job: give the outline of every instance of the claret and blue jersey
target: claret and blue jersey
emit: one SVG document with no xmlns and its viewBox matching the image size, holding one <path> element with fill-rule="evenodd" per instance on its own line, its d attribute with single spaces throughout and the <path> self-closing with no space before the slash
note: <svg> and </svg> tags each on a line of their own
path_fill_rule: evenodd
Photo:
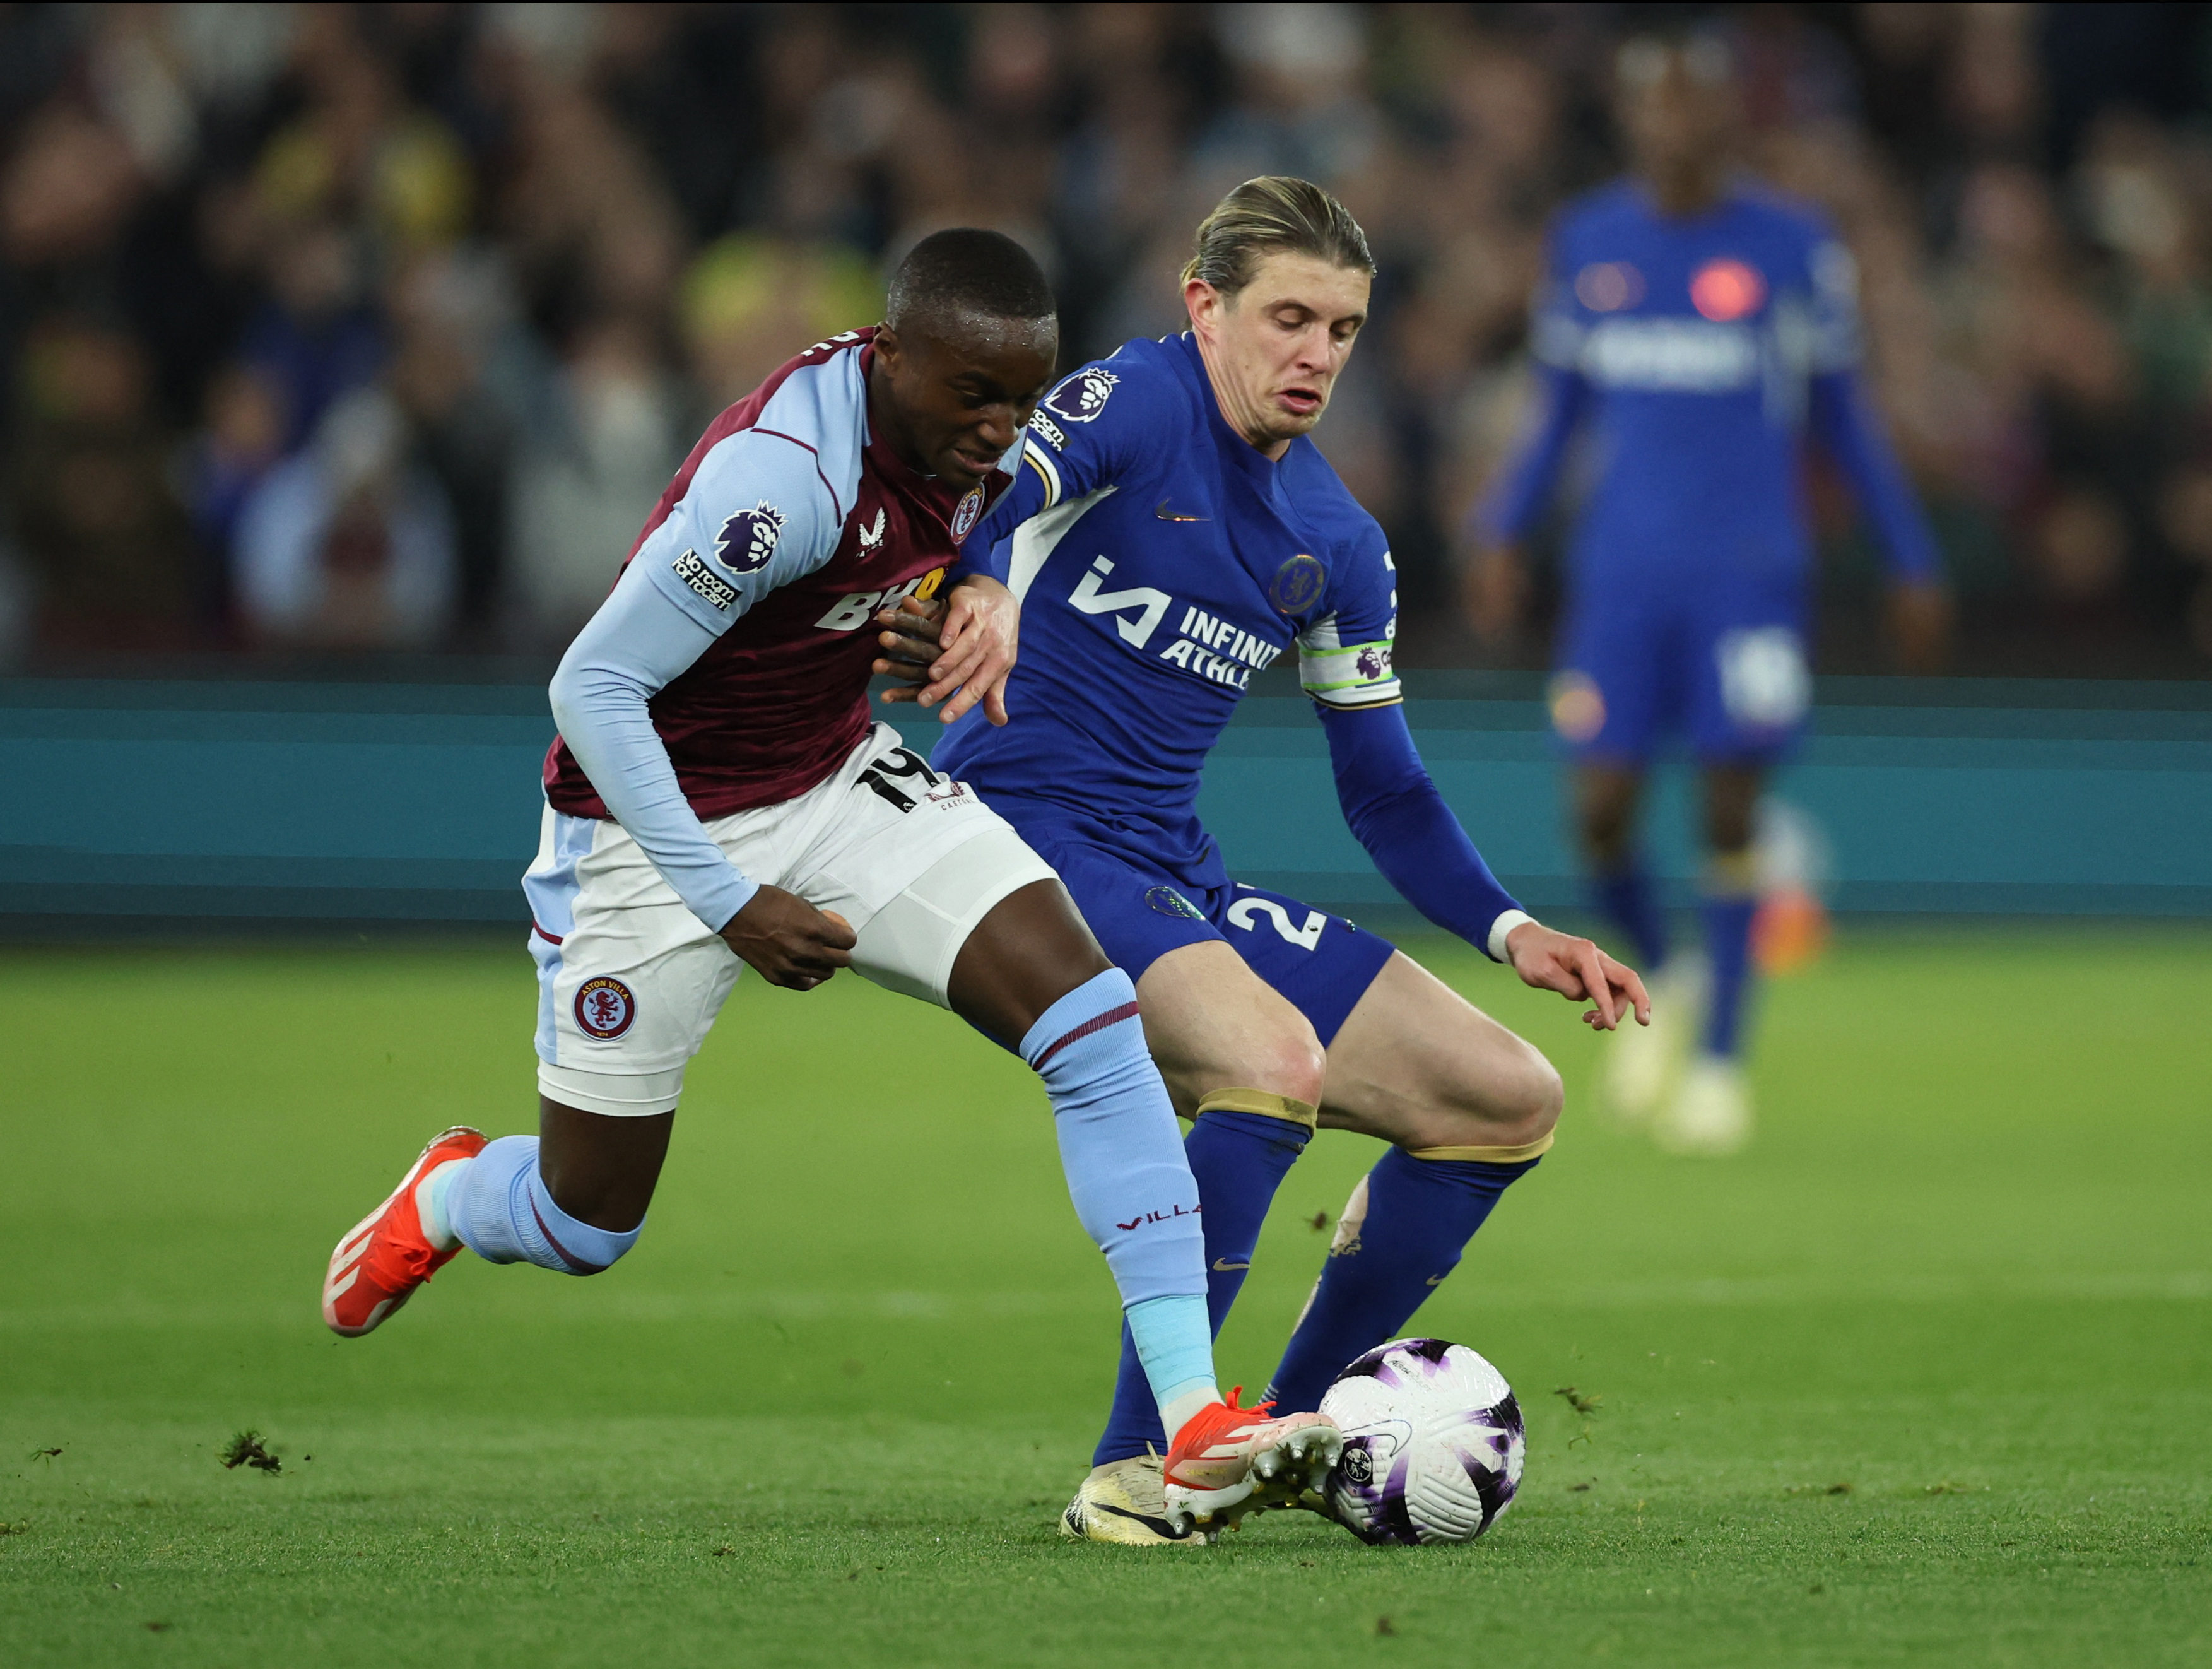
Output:
<svg viewBox="0 0 2212 1669">
<path fill-rule="evenodd" d="M 1490 539 L 1523 540 L 1539 526 L 1575 442 L 1589 446 L 1592 484 L 1568 550 L 1568 610 L 1557 712 L 1564 734 L 1595 754 L 1643 758 L 1662 728 L 1683 725 L 1705 758 L 1755 756 L 1784 745 L 1802 721 L 1810 691 L 1802 651 L 1814 549 L 1805 493 L 1804 444 L 1815 441 L 1838 465 L 1899 578 L 1932 578 L 1936 550 L 1856 375 L 1861 351 L 1852 258 L 1814 212 L 1747 185 L 1702 214 L 1674 218 L 1659 213 L 1642 185 L 1624 180 L 1570 207 L 1555 227 L 1532 331 L 1540 410 L 1528 442 L 1477 515 Z"/>
<path fill-rule="evenodd" d="M 872 730 L 866 690 L 877 645 L 868 627 L 877 609 L 935 591 L 990 498 L 1010 484 L 1000 469 L 964 493 L 908 466 L 870 427 L 868 388 L 874 326 L 832 337 L 794 357 L 711 423 L 653 509 L 610 598 L 569 650 L 552 688 L 556 707 L 586 727 L 599 764 L 588 772 L 573 733 L 556 735 L 545 759 L 545 796 L 573 847 L 587 850 L 597 836 L 585 824 L 617 819 L 702 922 L 719 927 L 750 900 L 756 884 L 737 872 L 700 822 L 793 801 L 835 774 Z M 567 909 L 555 891 L 532 901 L 550 944 Z"/>
<path fill-rule="evenodd" d="M 1110 954 L 1135 977 L 1158 955 L 1198 939 L 1226 937 L 1312 1017 L 1325 1042 L 1390 951 L 1388 944 L 1295 900 L 1234 885 L 1195 808 L 1201 766 L 1255 673 L 1295 650 L 1302 685 L 1322 709 L 1346 817 L 1385 873 L 1427 913 L 1488 949 L 1495 923 L 1514 910 L 1420 768 L 1404 722 L 1395 669 L 1395 576 L 1384 535 L 1308 439 L 1270 461 L 1223 420 L 1195 342 L 1188 336 L 1133 343 L 1059 383 L 1033 417 L 1017 481 L 968 545 L 969 563 L 988 562 L 1024 600 L 1021 658 L 1006 689 L 1010 723 L 995 729 L 972 713 L 948 733 L 933 758 L 976 787 L 1058 869 Z"/>
</svg>

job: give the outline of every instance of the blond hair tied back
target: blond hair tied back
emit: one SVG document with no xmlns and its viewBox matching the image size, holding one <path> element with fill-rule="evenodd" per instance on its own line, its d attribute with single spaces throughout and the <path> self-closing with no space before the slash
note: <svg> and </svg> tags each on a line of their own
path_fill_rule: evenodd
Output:
<svg viewBox="0 0 2212 1669">
<path fill-rule="evenodd" d="M 1287 253 L 1310 256 L 1334 265 L 1374 272 L 1375 264 L 1364 231 L 1342 204 L 1324 188 L 1310 181 L 1289 176 L 1260 176 L 1236 186 L 1211 211 L 1197 229 L 1193 255 L 1182 271 L 1182 283 L 1200 277 L 1225 295 L 1233 296 L 1250 282 L 1261 260 L 1271 253 Z"/>
</svg>

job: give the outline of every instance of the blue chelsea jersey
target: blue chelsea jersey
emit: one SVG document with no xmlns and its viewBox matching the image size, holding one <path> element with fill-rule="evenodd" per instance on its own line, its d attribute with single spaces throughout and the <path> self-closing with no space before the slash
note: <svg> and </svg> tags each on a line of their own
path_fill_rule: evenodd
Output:
<svg viewBox="0 0 2212 1669">
<path fill-rule="evenodd" d="M 1811 554 L 1802 453 L 1808 433 L 1828 448 L 1879 533 L 1894 570 L 1916 576 L 1934 571 L 1935 549 L 1896 461 L 1856 386 L 1861 345 L 1851 256 L 1813 210 L 1747 184 L 1702 214 L 1674 219 L 1658 213 L 1642 185 L 1628 180 L 1600 190 L 1566 210 L 1555 227 L 1531 331 L 1542 403 L 1530 441 L 1480 515 L 1493 538 L 1522 539 L 1539 520 L 1574 432 L 1585 429 L 1594 448 L 1593 488 L 1571 552 L 1580 578 L 1669 586 L 1688 580 L 1796 579 Z"/>
<path fill-rule="evenodd" d="M 1187 336 L 1135 342 L 1066 377 L 1042 400 L 1029 429 L 1020 480 L 979 531 L 993 570 L 1023 599 L 1021 656 L 1006 692 L 1011 722 L 994 728 L 975 711 L 949 729 L 933 759 L 990 796 L 1018 796 L 1059 806 L 1199 886 L 1226 882 L 1218 850 L 1194 814 L 1201 766 L 1252 678 L 1296 646 L 1302 685 L 1319 703 L 1344 710 L 1397 702 L 1401 693 L 1392 669 L 1396 579 L 1382 533 L 1308 439 L 1297 439 L 1279 462 L 1268 460 L 1222 419 L 1194 341 Z"/>
</svg>

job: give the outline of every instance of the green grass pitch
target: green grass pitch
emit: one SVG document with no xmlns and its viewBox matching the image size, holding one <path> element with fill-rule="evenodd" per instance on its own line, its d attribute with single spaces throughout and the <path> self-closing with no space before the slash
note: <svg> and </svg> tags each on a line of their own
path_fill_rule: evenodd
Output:
<svg viewBox="0 0 2212 1669">
<path fill-rule="evenodd" d="M 5 952 L 0 969 L 0 1663 L 29 1665 L 1195 1664 L 2201 1665 L 2212 1660 L 2212 935 L 2183 930 L 1863 936 L 1767 996 L 1758 1081 L 1765 1125 L 1752 1152 L 1724 1164 L 1670 1160 L 1587 1112 L 1599 1041 L 1470 954 L 1423 942 L 1433 966 L 1555 1053 L 1571 1086 L 1564 1137 L 1415 1325 L 1479 1346 L 1516 1381 L 1531 1424 L 1525 1488 L 1496 1532 L 1469 1548 L 1370 1550 L 1317 1519 L 1279 1514 L 1208 1550 L 1070 1548 L 1053 1531 L 1102 1414 L 1115 1345 L 1112 1288 L 1066 1206 L 1046 1111 L 1026 1072 L 945 1017 L 848 978 L 803 998 L 746 982 L 697 1065 L 651 1230 L 622 1267 L 589 1282 L 461 1259 L 377 1336 L 333 1341 L 315 1309 L 327 1249 L 443 1124 L 520 1129 L 531 1117 L 532 976 L 520 947 Z M 1325 1134 L 1286 1185 L 1219 1358 L 1229 1378 L 1263 1382 L 1343 1199 L 1372 1145 Z M 249 1427 L 277 1450 L 281 1473 L 221 1467 L 219 1448 Z"/>
</svg>

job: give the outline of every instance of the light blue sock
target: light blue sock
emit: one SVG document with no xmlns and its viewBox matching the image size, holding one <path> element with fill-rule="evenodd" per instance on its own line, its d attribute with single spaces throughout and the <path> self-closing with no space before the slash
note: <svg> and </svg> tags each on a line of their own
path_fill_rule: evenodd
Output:
<svg viewBox="0 0 2212 1669">
<path fill-rule="evenodd" d="M 1311 1134 L 1304 1125 L 1269 1115 L 1213 1106 L 1201 1112 L 1183 1148 L 1200 1188 L 1209 1291 L 1207 1304 L 1209 1325 L 1217 1336 L 1246 1277 L 1268 1209 L 1283 1179 L 1303 1151 Z M 1158 1407 L 1159 1378 L 1136 1337 L 1134 1312 L 1122 1335 L 1122 1349 L 1109 1418 L 1093 1453 L 1094 1466 L 1161 1450 L 1168 1441 Z"/>
<path fill-rule="evenodd" d="M 473 1159 L 459 1159 L 442 1164 L 433 1172 L 426 1186 L 417 1185 L 418 1211 L 424 1231 L 434 1245 L 446 1246 L 458 1238 L 452 1227 L 453 1192 L 473 1163 Z"/>
<path fill-rule="evenodd" d="M 538 1172 L 538 1137 L 518 1135 L 502 1137 L 486 1145 L 441 1203 L 453 1233 L 480 1256 L 494 1263 L 527 1262 L 546 1269 L 576 1275 L 595 1275 L 618 1260 L 636 1242 L 644 1225 L 619 1234 L 584 1223 L 560 1210 Z"/>
<path fill-rule="evenodd" d="M 1202 1403 L 1213 1400 L 1216 1390 L 1207 1303 L 1204 1296 L 1179 1294 L 1150 1299 L 1128 1307 L 1124 1318 L 1154 1398 L 1164 1411 L 1195 1397 Z"/>
<path fill-rule="evenodd" d="M 1145 1045 L 1134 989 L 1125 972 L 1115 968 L 1099 975 L 1055 1002 L 1022 1039 L 1019 1052 L 1042 1079 L 1052 1102 L 1065 1175 L 1079 1218 L 1103 1252 L 1117 1285 L 1146 1373 L 1168 1430 L 1215 1397 L 1199 1195 L 1166 1090 Z"/>
<path fill-rule="evenodd" d="M 1198 1296 L 1196 1336 L 1209 1349 L 1203 1299 L 1207 1288 L 1197 1191 L 1165 1087 L 1145 1046 L 1133 986 L 1125 973 L 1115 968 L 1097 976 L 1054 1003 L 1022 1040 L 1018 1051 L 1042 1079 L 1053 1106 L 1064 1173 L 1078 1217 L 1103 1252 L 1126 1309 L 1162 1296 Z"/>
</svg>

